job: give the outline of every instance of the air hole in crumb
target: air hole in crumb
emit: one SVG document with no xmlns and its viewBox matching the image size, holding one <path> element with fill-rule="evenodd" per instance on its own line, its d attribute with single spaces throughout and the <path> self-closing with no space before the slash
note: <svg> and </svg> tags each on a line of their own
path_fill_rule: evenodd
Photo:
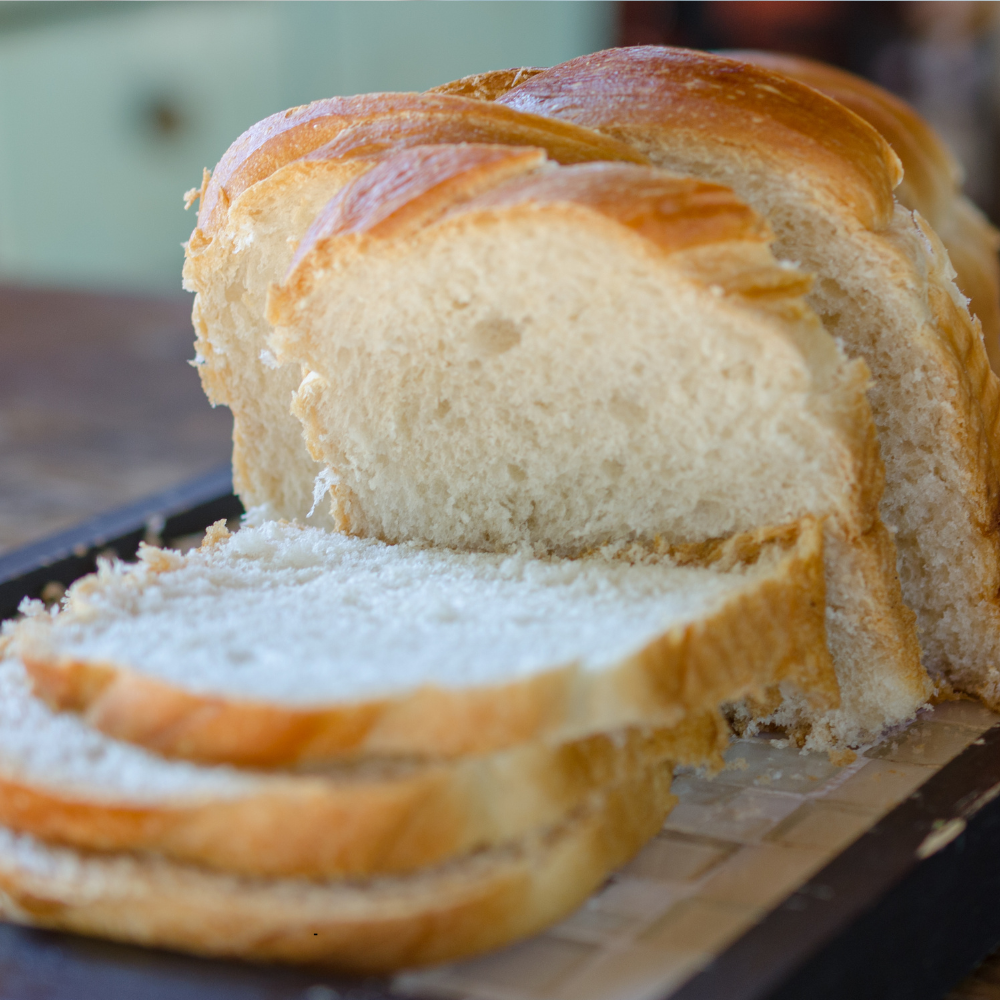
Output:
<svg viewBox="0 0 1000 1000">
<path fill-rule="evenodd" d="M 601 462 L 601 468 L 602 472 L 605 476 L 613 481 L 617 481 L 622 475 L 624 471 L 624 467 L 622 463 L 616 460 L 606 459 Z"/>
<path fill-rule="evenodd" d="M 753 366 L 747 362 L 741 362 L 721 369 L 722 377 L 728 380 L 748 383 L 752 382 L 754 371 Z"/>
<path fill-rule="evenodd" d="M 635 427 L 644 423 L 647 419 L 647 412 L 645 408 L 631 400 L 627 399 L 619 393 L 615 391 L 608 405 L 608 410 L 613 417 L 630 427 Z"/>
<path fill-rule="evenodd" d="M 527 477 L 525 471 L 519 466 L 510 462 L 507 466 L 508 473 L 515 482 L 524 482 Z"/>
<path fill-rule="evenodd" d="M 820 280 L 820 289 L 824 294 L 833 298 L 843 298 L 847 296 L 844 289 L 834 278 L 825 277 Z"/>
<path fill-rule="evenodd" d="M 447 400 L 442 400 L 436 408 L 435 415 L 440 418 L 445 416 L 450 412 L 451 406 L 450 402 Z"/>
<path fill-rule="evenodd" d="M 702 497 L 697 502 L 691 514 L 691 520 L 704 520 L 715 521 L 725 519 L 728 512 L 728 505 L 717 500 Z"/>
<path fill-rule="evenodd" d="M 473 328 L 470 339 L 470 344 L 475 354 L 481 357 L 493 357 L 502 354 L 516 346 L 521 342 L 521 333 L 511 320 L 498 317 L 491 317 L 478 322 Z"/>
<path fill-rule="evenodd" d="M 531 512 L 526 520 L 526 526 L 530 534 L 533 535 L 537 532 L 538 526 L 538 520 L 535 503 L 532 500 L 531 505 Z"/>
</svg>

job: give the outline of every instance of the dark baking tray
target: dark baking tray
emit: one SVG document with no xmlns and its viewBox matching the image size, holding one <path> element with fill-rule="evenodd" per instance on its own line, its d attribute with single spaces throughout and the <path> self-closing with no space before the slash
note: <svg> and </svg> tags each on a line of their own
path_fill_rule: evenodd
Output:
<svg viewBox="0 0 1000 1000">
<path fill-rule="evenodd" d="M 981 737 L 678 990 L 671 1000 L 937 1000 L 1000 942 L 1000 724 Z M 390 997 L 387 982 L 333 978 L 324 972 L 207 960 L 0 924 L 0 1000 L 370 1000 Z M 216 520 L 240 515 L 227 467 L 0 557 L 0 618 L 13 614 L 23 596 L 37 596 L 50 580 L 66 584 L 94 568 L 97 556 L 112 550 L 125 559 L 134 555 L 140 540 L 152 534 L 169 540 L 201 530 Z M 920 849 L 935 832 L 938 849 L 929 855 Z"/>
</svg>

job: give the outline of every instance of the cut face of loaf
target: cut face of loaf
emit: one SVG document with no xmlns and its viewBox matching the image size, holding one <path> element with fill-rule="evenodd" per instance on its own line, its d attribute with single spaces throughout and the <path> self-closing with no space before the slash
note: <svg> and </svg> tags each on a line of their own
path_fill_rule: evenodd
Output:
<svg viewBox="0 0 1000 1000">
<path fill-rule="evenodd" d="M 55 713 L 32 695 L 22 664 L 0 660 L 0 823 L 14 831 L 88 850 L 156 852 L 171 858 L 239 874 L 263 876 L 354 877 L 411 871 L 479 850 L 512 843 L 535 830 L 556 826 L 611 784 L 629 780 L 657 761 L 720 764 L 728 730 L 717 712 L 689 720 L 672 729 L 599 734 L 571 744 L 532 742 L 500 753 L 435 764 L 385 760 L 326 766 L 311 773 L 264 773 L 170 761 L 97 732 L 72 713 Z"/>
<path fill-rule="evenodd" d="M 880 513 L 896 540 L 904 599 L 916 613 L 925 664 L 947 683 L 1000 705 L 1000 408 L 1000 385 L 990 369 L 979 329 L 955 284 L 946 251 L 925 220 L 893 203 L 892 190 L 901 178 L 900 163 L 883 138 L 856 115 L 812 88 L 758 66 L 687 50 L 639 47 L 587 55 L 534 76 L 499 99 L 508 106 L 589 126 L 632 144 L 658 165 L 727 185 L 768 218 L 776 234 L 775 255 L 817 273 L 808 301 L 851 355 L 866 360 L 874 380 L 869 393 L 888 479 Z"/>
<path fill-rule="evenodd" d="M 487 850 L 446 865 L 405 876 L 350 881 L 242 878 L 142 855 L 80 853 L 0 828 L 0 912 L 5 920 L 207 955 L 327 965 L 366 974 L 450 960 L 494 948 L 534 933 L 569 913 L 656 833 L 673 804 L 669 765 L 653 764 L 603 792 L 559 826 L 506 847 Z"/>
<path fill-rule="evenodd" d="M 322 101 L 267 118 L 238 139 L 203 185 L 198 225 L 186 247 L 185 287 L 197 292 L 192 316 L 197 334 L 196 353 L 203 385 L 212 403 L 230 406 L 234 417 L 234 485 L 245 505 L 260 517 L 282 517 L 331 528 L 327 505 L 314 503 L 314 484 L 320 468 L 306 452 L 299 424 L 289 412 L 289 401 L 301 378 L 297 366 L 280 367 L 267 344 L 270 327 L 264 317 L 266 288 L 284 275 L 297 245 L 320 209 L 345 183 L 370 169 L 388 150 L 427 143 L 483 142 L 543 149 L 557 162 L 573 163 L 604 159 L 645 160 L 632 147 L 579 127 L 516 112 L 502 106 L 457 97 L 410 94 L 376 94 Z"/>
<path fill-rule="evenodd" d="M 903 179 L 895 191 L 896 200 L 906 208 L 919 211 L 939 235 L 955 269 L 957 286 L 970 300 L 969 311 L 982 322 L 985 346 L 994 372 L 1000 371 L 1000 261 L 997 256 L 1000 234 L 961 191 L 963 170 L 934 129 L 900 98 L 860 77 L 821 63 L 794 56 L 760 52 L 730 52 L 725 55 L 758 64 L 809 85 L 844 105 L 871 124 L 889 142 L 903 164 Z M 540 71 L 530 70 L 521 73 L 509 71 L 490 88 L 481 83 L 470 96 L 487 95 L 501 96 L 501 88 L 511 89 Z"/>
<path fill-rule="evenodd" d="M 525 174 L 471 199 L 459 200 L 439 221 L 410 224 L 415 208 L 404 214 L 398 178 L 407 178 L 414 203 L 441 189 L 444 175 L 510 153 L 490 146 L 464 149 L 427 147 L 396 153 L 340 193 L 315 221 L 282 288 L 269 299 L 275 351 L 307 372 L 294 403 L 313 456 L 327 467 L 339 526 L 356 534 L 479 549 L 504 549 L 525 544 L 568 554 L 622 539 L 686 541 L 723 536 L 810 513 L 827 518 L 829 634 L 845 704 L 842 714 L 816 728 L 815 739 L 857 740 L 910 716 L 927 696 L 910 617 L 901 605 L 892 543 L 877 517 L 881 475 L 862 364 L 846 361 L 800 297 L 808 283 L 798 271 L 775 264 L 767 249 L 768 231 L 727 189 L 629 164 L 565 166 L 525 161 Z M 394 190 L 396 213 L 378 212 L 371 191 Z"/>
<path fill-rule="evenodd" d="M 200 551 L 185 555 L 147 548 L 135 567 L 108 566 L 72 586 L 62 613 L 25 618 L 12 629 L 12 648 L 24 660 L 38 694 L 55 707 L 79 710 L 96 729 L 169 755 L 259 767 L 366 754 L 452 757 L 501 749 L 535 739 L 562 741 L 636 725 L 672 727 L 747 697 L 770 703 L 783 694 L 812 714 L 836 706 L 837 690 L 824 639 L 821 528 L 812 521 L 659 556 L 640 550 L 600 551 L 578 560 L 462 552 L 383 543 L 272 522 L 228 536 L 220 525 Z"/>
</svg>

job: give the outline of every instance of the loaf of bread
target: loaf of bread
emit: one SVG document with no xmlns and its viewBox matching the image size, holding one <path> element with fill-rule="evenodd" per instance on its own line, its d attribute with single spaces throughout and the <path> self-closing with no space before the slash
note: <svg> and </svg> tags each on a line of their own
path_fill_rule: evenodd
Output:
<svg viewBox="0 0 1000 1000">
<path fill-rule="evenodd" d="M 438 758 L 496 751 L 534 739 L 568 740 L 634 725 L 673 726 L 749 696 L 767 704 L 782 685 L 798 692 L 796 703 L 817 712 L 836 706 L 837 688 L 824 642 L 822 531 L 814 521 L 661 556 L 629 549 L 570 560 L 397 546 L 269 522 L 229 536 L 221 526 L 199 550 L 184 556 L 146 547 L 136 567 L 109 566 L 71 586 L 62 612 L 26 617 L 11 630 L 12 649 L 27 665 L 37 693 L 56 708 L 79 710 L 94 728 L 169 756 L 263 767 L 375 754 Z M 671 755 L 694 764 L 704 762 L 677 745 Z"/>
<path fill-rule="evenodd" d="M 770 220 L 776 236 L 774 253 L 817 274 L 808 298 L 830 333 L 839 338 L 850 355 L 865 359 L 874 378 L 870 394 L 887 478 L 880 514 L 896 539 L 904 598 L 917 615 L 924 662 L 941 684 L 980 696 L 990 706 L 1000 699 L 1000 477 L 1000 384 L 990 369 L 979 328 L 954 282 L 946 250 L 926 220 L 895 203 L 892 189 L 903 179 L 899 159 L 875 129 L 836 101 L 799 82 L 751 63 L 680 49 L 637 47 L 588 55 L 531 76 L 496 100 L 507 106 L 593 128 L 631 144 L 658 165 L 729 186 Z"/>
<path fill-rule="evenodd" d="M 809 279 L 770 257 L 768 228 L 726 189 L 630 164 L 555 165 L 539 154 L 471 145 L 417 147 L 396 152 L 350 184 L 324 209 L 300 245 L 286 281 L 268 299 L 276 357 L 307 372 L 293 402 L 311 452 L 327 468 L 338 526 L 354 534 L 480 549 L 529 545 L 567 554 L 618 539 L 686 541 L 723 536 L 809 514 L 826 517 L 828 629 L 844 702 L 836 714 L 810 718 L 812 746 L 859 742 L 912 715 L 928 694 L 909 613 L 901 605 L 893 544 L 877 517 L 882 472 L 865 394 L 867 369 L 845 360 L 801 298 Z M 520 178 L 496 169 L 502 160 L 522 166 Z M 493 189 L 468 194 L 496 172 Z"/>
<path fill-rule="evenodd" d="M 904 175 L 894 194 L 900 205 L 918 211 L 929 222 L 945 246 L 956 273 L 956 284 L 969 299 L 969 310 L 982 324 L 986 349 L 993 371 L 1000 372 L 1000 234 L 961 191 L 963 169 L 931 126 L 901 99 L 867 80 L 819 62 L 794 56 L 760 52 L 731 52 L 722 54 L 761 65 L 814 87 L 856 113 L 880 132 L 900 158 Z M 523 81 L 525 75 L 511 71 L 508 89 Z M 481 87 L 472 95 L 485 99 L 488 91 Z M 492 92 L 498 97 L 502 82 L 498 78 Z"/>
<path fill-rule="evenodd" d="M 486 119 L 469 108 L 497 106 L 450 95 L 434 96 L 438 104 L 422 105 L 415 95 L 406 107 L 399 95 L 373 95 L 368 102 L 393 100 L 392 111 L 360 112 L 349 122 L 333 118 L 313 135 L 299 122 L 322 116 L 323 102 L 266 121 L 236 142 L 207 183 L 198 226 L 189 244 L 185 273 L 188 286 L 199 290 L 194 311 L 203 380 L 213 400 L 229 402 L 235 417 L 234 473 L 242 498 L 258 518 L 282 516 L 324 526 L 348 527 L 341 506 L 332 518 L 322 498 L 331 464 L 315 462 L 304 450 L 300 430 L 288 413 L 288 399 L 301 378 L 298 358 L 282 366 L 269 340 L 270 328 L 261 313 L 266 285 L 282 276 L 322 199 L 368 171 L 393 150 L 413 148 L 416 143 L 492 141 L 510 145 L 533 141 L 564 163 L 589 159 L 626 160 L 626 144 L 601 147 L 595 133 L 581 129 L 569 147 L 567 137 L 547 137 L 538 117 L 527 115 L 524 120 Z M 830 584 L 835 612 L 830 625 L 836 660 L 845 662 L 844 677 L 860 673 L 861 681 L 847 680 L 854 706 L 866 706 L 859 713 L 848 707 L 831 729 L 825 723 L 816 734 L 823 741 L 857 742 L 910 715 L 927 693 L 907 612 L 900 607 L 891 541 L 877 524 L 869 530 L 867 524 L 851 533 L 864 537 L 863 568 L 839 574 Z M 518 156 L 498 156 L 433 193 L 423 192 L 416 211 L 434 213 L 440 206 L 437 199 L 456 200 L 502 181 L 507 171 L 531 163 L 526 149 Z M 374 186 L 367 197 L 384 212 L 403 194 Z M 799 515 L 807 506 L 790 515 L 783 509 L 741 522 L 742 529 Z M 879 703 L 864 691 L 867 673 L 887 678 Z M 499 93 L 515 79 L 530 78 L 532 72 L 496 74 L 489 93 Z M 484 96 L 481 82 L 463 85 L 466 94 Z M 853 585 L 857 574 L 869 580 L 860 591 Z M 862 478 L 880 477 L 876 462 Z M 699 238 L 713 240 L 711 227 L 705 226 Z M 759 251 L 761 239 L 750 236 L 748 242 Z M 688 537 L 704 537 L 699 524 Z M 874 599 L 861 595 L 876 586 Z M 244 174 L 257 180 L 246 188 Z M 307 140 L 317 147 L 303 154 Z"/>
</svg>

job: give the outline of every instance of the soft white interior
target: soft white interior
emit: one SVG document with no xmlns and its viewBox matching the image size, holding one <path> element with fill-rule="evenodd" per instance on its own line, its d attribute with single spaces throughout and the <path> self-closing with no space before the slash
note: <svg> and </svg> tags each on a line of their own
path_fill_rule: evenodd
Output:
<svg viewBox="0 0 1000 1000">
<path fill-rule="evenodd" d="M 421 539 L 452 546 L 502 550 L 527 542 L 565 553 L 629 538 L 703 539 L 816 513 L 845 510 L 853 457 L 832 413 L 856 400 L 857 384 L 845 390 L 846 366 L 814 319 L 782 322 L 685 278 L 676 266 L 634 237 L 616 237 L 610 225 L 562 212 L 513 212 L 506 218 L 463 217 L 425 231 L 420 238 L 342 260 L 327 270 L 296 324 L 273 337 L 277 350 L 309 369 L 294 405 L 305 426 L 311 450 L 333 471 L 338 501 L 352 530 L 392 540 Z M 804 343 L 823 344 L 834 363 L 819 375 Z"/>
<path fill-rule="evenodd" d="M 676 566 L 663 559 L 631 563 L 601 552 L 580 560 L 536 559 L 526 554 L 499 555 L 397 546 L 270 522 L 258 528 L 245 528 L 215 550 L 191 553 L 178 570 L 152 575 L 143 568 L 105 570 L 105 585 L 73 599 L 77 613 L 56 619 L 50 638 L 57 652 L 88 660 L 105 660 L 126 665 L 191 690 L 294 705 L 352 701 L 402 693 L 429 683 L 451 688 L 502 683 L 574 662 L 594 671 L 609 667 L 671 627 L 700 618 L 746 584 L 746 574 Z M 763 571 L 766 559 L 748 573 Z"/>
<path fill-rule="evenodd" d="M 195 313 L 197 358 L 211 402 L 230 406 L 234 417 L 234 484 L 246 507 L 257 508 L 259 517 L 284 517 L 331 528 L 327 504 L 313 505 L 314 480 L 321 469 L 306 451 L 298 421 L 290 413 L 290 399 L 301 378 L 298 366 L 279 366 L 265 340 L 271 329 L 264 316 L 267 286 L 282 279 L 298 243 L 321 208 L 362 167 L 309 161 L 291 163 L 245 192 L 232 206 L 227 219 L 208 249 L 186 263 L 184 287 L 198 292 Z"/>
</svg>

